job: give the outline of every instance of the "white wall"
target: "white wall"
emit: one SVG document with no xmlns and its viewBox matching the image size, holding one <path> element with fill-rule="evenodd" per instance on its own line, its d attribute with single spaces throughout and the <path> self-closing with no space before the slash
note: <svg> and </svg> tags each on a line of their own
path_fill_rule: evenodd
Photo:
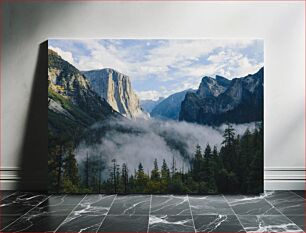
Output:
<svg viewBox="0 0 306 233">
<path fill-rule="evenodd" d="M 304 189 L 305 158 L 304 154 L 305 84 L 305 27 L 303 2 L 204 2 L 110 2 L 106 1 L 78 2 L 18 3 L 13 1 L 4 5 L 3 12 L 1 71 L 1 178 L 1 189 L 15 188 L 20 181 L 20 176 L 24 176 L 23 187 L 41 189 L 46 188 L 46 170 L 45 155 L 47 140 L 45 131 L 47 123 L 44 101 L 34 95 L 30 109 L 30 101 L 32 92 L 42 93 L 42 99 L 46 97 L 47 87 L 42 84 L 35 85 L 34 76 L 39 82 L 46 83 L 47 78 L 44 71 L 46 58 L 44 54 L 38 59 L 40 43 L 50 38 L 189 38 L 222 37 L 248 38 L 253 37 L 265 39 L 265 185 L 265 189 Z"/>
</svg>

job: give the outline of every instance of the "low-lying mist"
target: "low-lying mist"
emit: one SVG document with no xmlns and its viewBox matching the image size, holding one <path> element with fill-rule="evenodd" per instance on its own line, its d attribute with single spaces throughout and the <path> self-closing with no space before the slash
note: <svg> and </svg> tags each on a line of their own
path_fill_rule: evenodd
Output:
<svg viewBox="0 0 306 233">
<path fill-rule="evenodd" d="M 108 172 L 107 165 L 111 166 L 111 162 L 114 158 L 120 166 L 123 163 L 127 163 L 130 173 L 137 169 L 140 161 L 144 168 L 145 172 L 149 172 L 153 167 L 154 159 L 157 159 L 159 167 L 160 167 L 164 158 L 170 168 L 174 157 L 177 170 L 184 169 L 186 172 L 189 168 L 189 162 L 193 155 L 197 144 L 198 144 L 204 149 L 208 143 L 212 147 L 216 145 L 219 149 L 223 140 L 222 136 L 226 125 L 222 125 L 219 127 L 213 127 L 184 122 L 170 121 L 164 121 L 153 119 L 141 119 L 131 120 L 122 118 L 120 119 L 113 119 L 96 124 L 92 126 L 91 130 L 93 137 L 99 137 L 92 141 L 82 141 L 78 146 L 75 152 L 78 163 L 82 166 L 81 162 L 86 160 L 86 156 L 94 158 L 100 158 L 106 166 L 102 173 L 105 179 Z M 247 123 L 249 124 L 232 125 L 236 133 L 241 135 L 248 129 L 252 131 L 256 128 L 256 123 Z M 96 132 L 104 132 L 101 134 Z"/>
</svg>

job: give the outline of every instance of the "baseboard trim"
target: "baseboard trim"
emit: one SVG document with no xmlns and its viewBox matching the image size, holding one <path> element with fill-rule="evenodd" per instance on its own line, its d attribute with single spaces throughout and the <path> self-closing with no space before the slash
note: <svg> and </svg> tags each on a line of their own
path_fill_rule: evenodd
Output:
<svg viewBox="0 0 306 233">
<path fill-rule="evenodd" d="M 306 168 L 302 167 L 267 167 L 263 170 L 268 171 L 304 171 L 305 173 L 306 169 Z"/>
<path fill-rule="evenodd" d="M 265 180 L 264 183 L 264 190 L 305 190 L 305 180 Z"/>
</svg>

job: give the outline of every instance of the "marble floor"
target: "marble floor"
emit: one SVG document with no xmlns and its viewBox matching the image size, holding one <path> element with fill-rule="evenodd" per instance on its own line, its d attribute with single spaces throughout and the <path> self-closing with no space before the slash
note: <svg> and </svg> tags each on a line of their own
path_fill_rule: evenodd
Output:
<svg viewBox="0 0 306 233">
<path fill-rule="evenodd" d="M 130 195 L 126 196 L 120 195 L 50 195 L 27 192 L 13 192 L 1 191 L 0 196 L 0 232 L 304 232 L 305 215 L 304 210 L 305 197 L 303 191 L 268 191 L 259 196 L 225 195 L 196 196 L 188 195 Z"/>
</svg>

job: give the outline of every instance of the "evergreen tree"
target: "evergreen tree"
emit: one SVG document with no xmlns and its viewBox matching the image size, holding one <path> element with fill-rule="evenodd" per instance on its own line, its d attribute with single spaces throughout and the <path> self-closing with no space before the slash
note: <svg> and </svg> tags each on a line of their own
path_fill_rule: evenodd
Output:
<svg viewBox="0 0 306 233">
<path fill-rule="evenodd" d="M 154 166 L 152 171 L 151 172 L 151 180 L 158 181 L 160 180 L 160 174 L 158 166 L 157 159 L 155 159 L 154 162 Z"/>
<path fill-rule="evenodd" d="M 201 179 L 203 164 L 203 158 L 200 145 L 197 145 L 194 157 L 192 164 L 192 169 L 193 179 L 196 181 L 200 181 Z"/>
<path fill-rule="evenodd" d="M 172 161 L 171 172 L 171 176 L 172 178 L 175 174 L 177 170 L 176 166 L 176 162 L 173 154 Z"/>
<path fill-rule="evenodd" d="M 79 179 L 77 162 L 73 153 L 73 148 L 71 144 L 66 147 L 67 152 L 66 153 L 66 158 L 65 158 L 63 167 L 64 173 L 63 175 L 65 180 L 69 180 L 70 184 L 70 186 L 66 186 L 64 189 L 65 192 L 72 192 L 77 191 L 77 187 L 79 186 Z"/>
<path fill-rule="evenodd" d="M 170 180 L 170 171 L 166 162 L 164 158 L 163 161 L 161 169 L 161 188 L 160 192 L 163 193 L 167 193 L 168 191 L 168 187 Z"/>
<path fill-rule="evenodd" d="M 124 163 L 123 162 L 122 167 L 121 177 L 124 189 L 124 193 L 127 193 L 128 181 L 128 169 L 126 163 Z"/>
<path fill-rule="evenodd" d="M 207 145 L 204 152 L 204 158 L 206 159 L 210 159 L 212 157 L 212 153 L 211 148 L 209 144 L 207 144 Z"/>
<path fill-rule="evenodd" d="M 207 144 L 207 145 L 204 152 L 204 160 L 201 170 L 202 168 L 201 175 L 201 180 L 205 182 L 207 186 L 205 190 L 209 193 L 215 193 L 217 192 L 216 179 L 215 174 L 215 170 L 217 165 L 215 159 L 217 152 L 215 147 L 213 153 L 209 144 Z M 215 155 L 212 154 L 214 153 Z"/>
<path fill-rule="evenodd" d="M 168 187 L 168 191 L 169 193 L 173 193 L 180 194 L 185 192 L 185 190 L 186 190 L 179 174 L 175 174 L 172 178 L 172 180 Z"/>
<path fill-rule="evenodd" d="M 243 169 L 237 169 L 236 173 L 239 181 L 240 183 L 240 188 L 242 192 L 246 192 L 247 190 L 247 182 L 249 175 L 249 170 L 250 164 L 252 160 L 253 155 L 252 140 L 252 135 L 248 128 L 242 137 L 241 137 L 238 149 L 237 151 L 238 155 L 238 163 L 240 167 L 245 168 Z"/>
<path fill-rule="evenodd" d="M 238 162 L 238 158 L 236 148 L 237 150 L 237 143 L 238 145 L 239 141 L 235 140 L 235 132 L 232 126 L 233 125 L 227 124 L 227 128 L 225 130 L 223 135 L 224 139 L 224 141 L 222 143 L 223 146 L 221 148 L 220 154 L 222 158 L 223 162 L 224 165 L 227 171 L 236 171 L 239 166 Z M 238 167 L 237 165 L 238 163 Z"/>
<path fill-rule="evenodd" d="M 61 192 L 61 188 L 62 176 L 63 159 L 64 155 L 63 156 L 64 151 L 63 150 L 63 146 L 60 146 L 60 149 L 57 155 L 57 160 L 58 158 L 57 164 L 58 162 L 57 167 L 57 192 Z"/>
<path fill-rule="evenodd" d="M 98 193 L 101 193 L 101 189 L 102 177 L 102 172 L 104 168 L 101 156 L 99 158 L 98 164 L 99 162 L 98 167 L 98 178 L 99 176 L 98 183 Z"/>
<path fill-rule="evenodd" d="M 197 143 L 195 154 L 195 159 L 199 160 L 203 159 L 202 158 L 201 146 L 198 144 Z"/>
<path fill-rule="evenodd" d="M 221 157 L 219 155 L 217 148 L 217 146 L 214 146 L 212 154 L 212 157 L 215 163 L 214 163 L 215 165 L 214 170 L 217 171 L 223 168 L 223 165 Z M 216 172 L 215 173 L 216 175 Z"/>
<path fill-rule="evenodd" d="M 224 137 L 224 141 L 221 143 L 224 144 L 225 146 L 229 146 L 233 145 L 235 137 L 235 131 L 231 124 L 227 123 L 227 127 L 224 132 L 223 137 Z"/>
<path fill-rule="evenodd" d="M 132 174 L 129 178 L 128 184 L 128 188 L 129 192 L 134 193 L 136 192 L 135 187 L 135 180 L 133 175 Z"/>
<path fill-rule="evenodd" d="M 55 146 L 47 148 L 49 149 L 48 157 L 49 155 L 48 164 L 48 172 L 49 190 L 55 191 L 57 192 L 61 190 L 61 175 L 58 174 L 62 172 L 62 169 L 58 167 L 60 167 L 62 163 L 58 160 L 60 160 L 61 149 L 60 146 L 57 145 Z"/>
<path fill-rule="evenodd" d="M 163 159 L 163 163 L 161 169 L 161 178 L 164 180 L 169 181 L 170 179 L 170 171 L 165 160 L 166 159 Z"/>
<path fill-rule="evenodd" d="M 121 191 L 120 190 L 120 165 L 117 164 L 116 169 L 116 182 L 117 192 Z"/>
<path fill-rule="evenodd" d="M 253 138 L 253 143 L 252 148 L 253 155 L 252 160 L 250 164 L 249 170 L 249 174 L 247 182 L 247 187 L 248 185 L 247 192 L 250 193 L 262 193 L 263 191 L 263 126 L 264 125 L 260 124 L 259 129 L 254 131 Z"/>
<path fill-rule="evenodd" d="M 191 169 L 185 173 L 183 168 L 177 171 L 176 162 L 173 155 L 172 160 L 171 169 L 170 170 L 164 158 L 161 166 L 159 170 L 157 158 L 154 160 L 153 169 L 145 174 L 143 164 L 139 163 L 138 169 L 134 173 L 135 175 L 128 176 L 128 170 L 126 164 L 122 164 L 121 174 L 119 171 L 119 165 L 113 160 L 109 181 L 103 183 L 103 189 L 107 192 L 113 187 L 115 192 L 150 193 L 193 193 L 197 194 L 202 193 L 235 193 L 239 191 L 251 193 L 257 193 L 262 191 L 263 169 L 263 132 L 262 128 L 255 130 L 252 134 L 248 129 L 243 136 L 235 136 L 235 132 L 229 124 L 224 133 L 224 140 L 220 152 L 215 145 L 212 149 L 208 143 L 203 153 L 200 146 L 197 145 L 191 164 Z M 90 163 L 90 167 L 95 168 L 94 163 Z M 119 184 L 118 181 L 119 174 L 121 178 Z M 90 172 L 94 175 L 93 168 Z M 246 170 L 241 173 L 240 170 Z M 242 165 L 244 169 L 240 169 Z M 66 167 L 63 171 L 66 172 Z"/>
<path fill-rule="evenodd" d="M 85 172 L 85 182 L 86 188 L 89 188 L 89 171 L 90 169 L 89 164 L 89 160 L 88 151 L 86 154 Z"/>
<path fill-rule="evenodd" d="M 144 169 L 142 163 L 139 163 L 138 169 L 136 173 L 136 191 L 140 193 L 143 193 L 144 191 L 149 178 L 148 177 L 144 172 Z"/>
<path fill-rule="evenodd" d="M 137 174 L 140 176 L 144 175 L 144 169 L 142 163 L 139 163 Z"/>
<path fill-rule="evenodd" d="M 120 174 L 119 172 L 119 168 L 120 170 L 118 163 L 117 165 L 116 159 L 113 159 L 111 162 L 113 163 L 112 168 L 110 170 L 110 178 L 112 182 L 113 186 L 113 189 L 114 193 L 117 193 L 118 191 L 119 175 Z"/>
</svg>

